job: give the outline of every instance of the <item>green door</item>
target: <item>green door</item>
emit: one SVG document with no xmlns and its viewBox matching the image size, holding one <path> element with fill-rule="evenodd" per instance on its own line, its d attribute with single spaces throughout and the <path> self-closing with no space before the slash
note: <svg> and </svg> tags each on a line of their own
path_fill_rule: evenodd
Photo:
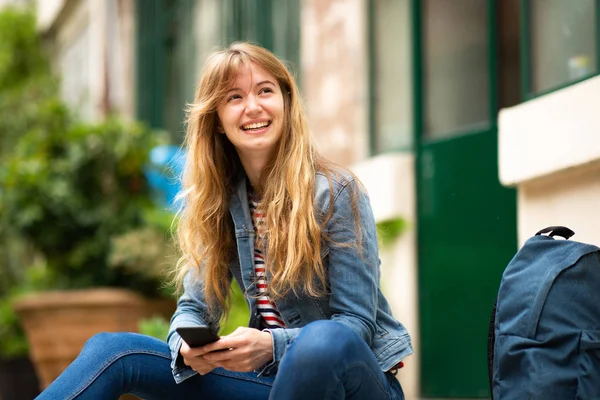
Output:
<svg viewBox="0 0 600 400">
<path fill-rule="evenodd" d="M 496 23 L 495 2 L 491 0 L 413 0 L 415 95 L 415 145 L 416 149 L 420 325 L 421 393 L 423 398 L 480 398 L 489 396 L 486 353 L 488 323 L 502 271 L 517 249 L 515 191 L 504 188 L 499 184 L 497 161 L 497 123 Z"/>
<path fill-rule="evenodd" d="M 136 87 L 137 118 L 153 128 L 164 129 L 169 133 L 173 143 L 180 143 L 184 136 L 185 104 L 192 101 L 196 84 L 196 55 L 194 39 L 194 26 L 195 0 L 145 0 L 136 2 L 137 22 Z"/>
</svg>

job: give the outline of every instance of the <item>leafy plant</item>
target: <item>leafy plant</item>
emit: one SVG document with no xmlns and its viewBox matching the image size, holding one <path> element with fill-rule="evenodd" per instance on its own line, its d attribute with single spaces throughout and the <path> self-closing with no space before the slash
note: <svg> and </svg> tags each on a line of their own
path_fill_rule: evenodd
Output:
<svg viewBox="0 0 600 400">
<path fill-rule="evenodd" d="M 219 334 L 223 336 L 231 333 L 241 326 L 247 326 L 249 317 L 248 309 L 240 289 L 236 283 L 232 283 L 233 294 L 231 308 L 227 320 L 223 322 Z M 148 335 L 157 338 L 161 340 L 165 340 L 168 334 L 169 328 L 169 321 L 160 316 L 154 316 L 154 317 L 142 320 L 139 325 L 139 329 L 140 333 Z"/>
<path fill-rule="evenodd" d="M 57 81 L 52 75 L 37 32 L 35 15 L 29 10 L 7 6 L 0 11 L 0 134 L 0 277 L 0 355 L 23 352 L 24 337 L 8 303 L 17 294 L 32 291 L 100 286 L 113 286 L 129 288 L 150 296 L 165 295 L 160 289 L 160 278 L 142 267 L 128 268 L 128 262 L 109 264 L 117 236 L 158 225 L 151 222 L 154 206 L 150 200 L 150 193 L 143 171 L 151 148 L 165 142 L 162 136 L 136 123 L 128 123 L 112 118 L 98 124 L 80 123 L 60 99 Z M 147 245 L 151 242 L 139 242 L 140 246 Z"/>
<path fill-rule="evenodd" d="M 6 154 L 11 152 L 14 145 L 24 132 L 44 125 L 46 121 L 40 118 L 40 110 L 46 108 L 48 103 L 56 102 L 58 98 L 58 87 L 56 79 L 51 74 L 48 60 L 44 53 L 39 35 L 37 34 L 35 15 L 29 10 L 8 6 L 0 10 L 0 78 L 0 160 Z"/>
<path fill-rule="evenodd" d="M 143 224 L 111 238 L 111 248 L 108 260 L 109 267 L 119 270 L 126 271 L 133 276 L 140 276 L 151 277 L 155 280 L 161 280 L 165 275 L 165 271 L 177 263 L 178 253 L 169 233 L 171 221 L 175 218 L 169 211 L 152 208 L 143 213 L 142 218 Z M 175 292 L 173 287 L 161 286 L 159 290 L 167 296 Z M 149 287 L 147 291 L 153 289 Z M 150 281 L 151 284 L 156 282 Z"/>
<path fill-rule="evenodd" d="M 382 249 L 388 248 L 406 229 L 408 225 L 406 221 L 402 217 L 397 217 L 377 222 L 376 226 Z"/>
<path fill-rule="evenodd" d="M 249 314 L 248 307 L 241 291 L 236 282 L 232 282 L 231 305 L 227 320 L 222 322 L 220 331 L 220 335 L 226 335 L 231 333 L 241 326 L 247 326 L 249 318 Z"/>
<path fill-rule="evenodd" d="M 0 81 L 0 171 L 4 170 L 7 158 L 11 156 L 17 143 L 26 132 L 41 129 L 46 123 L 44 110 L 58 101 L 57 83 L 50 73 L 50 67 L 42 49 L 40 37 L 37 33 L 35 15 L 28 9 L 6 6 L 0 12 Z M 17 290 L 27 278 L 28 272 L 27 266 L 35 262 L 37 253 L 11 225 L 9 215 L 0 205 L 0 357 L 19 357 L 27 354 L 27 343 L 10 303 Z M 6 195 L 8 189 L 0 185 L 0 198 Z"/>
<path fill-rule="evenodd" d="M 0 298 L 0 357 L 5 358 L 18 358 L 28 353 L 28 344 L 24 334 L 18 322 L 18 318 L 14 310 L 11 305 L 11 298 L 7 296 Z"/>
<path fill-rule="evenodd" d="M 29 241 L 44 255 L 50 269 L 56 272 L 58 280 L 54 283 L 56 287 L 72 288 L 94 286 L 131 286 L 133 277 L 128 271 L 107 267 L 112 237 L 141 226 L 143 210 L 152 207 L 142 171 L 150 148 L 158 142 L 155 134 L 139 125 L 131 123 L 126 124 L 112 119 L 97 125 L 79 124 L 65 124 L 61 106 L 47 109 L 49 122 L 47 129 L 27 132 L 20 140 L 0 172 L 0 186 L 6 189 L 0 195 L 0 213 L 8 216 L 8 223 Z"/>
<path fill-rule="evenodd" d="M 71 288 L 102 285 L 141 288 L 145 293 L 156 292 L 156 277 L 122 268 L 109 268 L 108 263 L 113 237 L 142 226 L 145 222 L 142 215 L 152 208 L 149 191 L 142 171 L 152 147 L 163 142 L 158 134 L 134 123 L 125 123 L 112 118 L 100 124 L 79 123 L 60 99 L 56 80 L 52 76 L 35 25 L 35 15 L 29 11 L 9 6 L 0 12 L 0 134 L 0 238 L 2 242 L 0 253 L 0 268 L 10 269 L 11 285 L 19 284 L 22 279 L 14 265 L 27 260 L 15 256 L 22 240 L 31 244 L 32 250 L 42 255 L 47 263 L 47 288 Z"/>
<path fill-rule="evenodd" d="M 143 319 L 139 322 L 138 327 L 140 333 L 146 335 L 165 341 L 167 337 L 169 329 L 169 322 L 164 318 L 160 316 L 154 316 L 151 318 Z"/>
</svg>

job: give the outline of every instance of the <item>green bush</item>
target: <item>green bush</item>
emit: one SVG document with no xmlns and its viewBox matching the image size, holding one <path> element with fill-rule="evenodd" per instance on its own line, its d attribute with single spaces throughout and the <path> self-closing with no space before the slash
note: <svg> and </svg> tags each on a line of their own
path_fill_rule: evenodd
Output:
<svg viewBox="0 0 600 400">
<path fill-rule="evenodd" d="M 36 16 L 29 10 L 7 6 L 0 10 L 0 74 L 0 171 L 4 171 L 7 159 L 13 152 L 20 138 L 27 132 L 40 128 L 45 122 L 41 111 L 57 101 L 57 84 L 50 74 L 49 64 L 42 50 L 41 41 L 36 31 Z M 27 343 L 10 302 L 29 275 L 26 266 L 35 262 L 36 255 L 32 248 L 10 224 L 10 216 L 0 207 L 0 357 L 19 357 L 27 354 Z M 4 196 L 8 189 L 0 185 L 0 196 Z"/>
<path fill-rule="evenodd" d="M 231 333 L 241 326 L 247 326 L 249 321 L 249 312 L 248 307 L 241 291 L 237 283 L 233 282 L 232 285 L 232 289 L 231 308 L 227 320 L 223 322 L 220 331 L 220 335 L 226 335 Z"/>
<path fill-rule="evenodd" d="M 23 135 L 0 171 L 0 214 L 6 215 L 6 221 L 12 228 L 29 241 L 43 254 L 55 279 L 51 286 L 65 288 L 74 288 L 94 286 L 144 286 L 142 281 L 133 282 L 139 278 L 122 269 L 108 268 L 108 258 L 111 248 L 111 238 L 144 224 L 143 211 L 153 207 L 142 171 L 150 149 L 157 144 L 156 134 L 135 124 L 125 124 L 112 119 L 100 124 L 66 124 L 64 111 L 59 104 L 44 110 L 48 123 L 44 130 L 33 130 Z"/>
<path fill-rule="evenodd" d="M 40 110 L 48 107 L 48 103 L 55 103 L 58 99 L 58 87 L 57 82 L 51 74 L 48 60 L 42 48 L 41 40 L 36 31 L 36 21 L 35 16 L 31 11 L 13 7 L 5 7 L 0 12 L 0 70 L 0 162 L 4 155 L 11 152 L 23 133 L 44 125 L 45 121 L 40 119 Z"/>
<path fill-rule="evenodd" d="M 241 326 L 247 326 L 249 318 L 249 314 L 247 306 L 240 289 L 235 282 L 232 285 L 233 296 L 231 308 L 227 320 L 223 322 L 219 334 L 222 336 L 230 334 L 236 329 Z M 160 316 L 154 316 L 154 317 L 142 320 L 139 325 L 139 329 L 140 333 L 154 337 L 164 341 L 168 335 L 169 327 L 169 321 Z"/>
<path fill-rule="evenodd" d="M 169 329 L 169 322 L 164 318 L 160 316 L 152 316 L 154 317 L 141 320 L 139 324 L 138 329 L 140 333 L 146 335 L 165 341 L 167 337 Z"/>
<path fill-rule="evenodd" d="M 0 358 L 18 358 L 28 353 L 28 344 L 24 334 L 18 322 L 18 318 L 14 310 L 11 305 L 9 297 L 2 297 L 0 300 Z"/>
<path fill-rule="evenodd" d="M 0 139 L 0 285 L 0 356 L 25 354 L 24 338 L 9 304 L 15 296 L 31 291 L 99 286 L 112 286 L 128 288 L 149 296 L 164 295 L 158 274 L 140 267 L 139 259 L 119 257 L 119 238 L 132 232 L 154 230 L 160 234 L 145 238 L 138 246 L 166 246 L 169 231 L 156 222 L 156 213 L 143 172 L 151 147 L 166 142 L 160 135 L 136 123 L 127 123 L 112 117 L 99 124 L 80 123 L 60 99 L 57 81 L 52 75 L 37 32 L 35 16 L 30 10 L 5 6 L 0 12 Z M 155 253 L 157 264 L 164 253 L 166 258 L 169 251 Z M 130 249 L 142 254 L 147 248 Z"/>
<path fill-rule="evenodd" d="M 377 223 L 377 230 L 378 236 L 380 243 L 382 249 L 386 249 L 398 239 L 406 230 L 408 226 L 406 220 L 401 217 L 394 218 L 383 220 Z"/>
</svg>

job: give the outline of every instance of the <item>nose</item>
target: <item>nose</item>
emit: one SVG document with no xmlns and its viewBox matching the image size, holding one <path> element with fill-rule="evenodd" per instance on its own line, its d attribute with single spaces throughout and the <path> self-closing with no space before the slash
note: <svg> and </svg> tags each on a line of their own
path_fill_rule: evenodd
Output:
<svg viewBox="0 0 600 400">
<path fill-rule="evenodd" d="M 251 114 L 256 114 L 261 112 L 262 108 L 259 101 L 257 97 L 253 95 L 251 95 L 247 97 L 246 108 L 246 113 Z"/>
</svg>

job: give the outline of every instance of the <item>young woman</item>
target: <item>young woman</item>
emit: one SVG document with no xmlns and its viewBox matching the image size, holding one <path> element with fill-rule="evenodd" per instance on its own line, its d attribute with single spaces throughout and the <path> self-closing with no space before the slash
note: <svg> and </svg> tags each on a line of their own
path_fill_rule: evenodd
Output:
<svg viewBox="0 0 600 400">
<path fill-rule="evenodd" d="M 129 333 L 104 333 L 92 337 L 72 365 L 41 395 L 40 399 L 110 399 L 129 392 L 145 399 L 189 398 L 208 399 L 403 399 L 402 389 L 394 376 L 403 358 L 413 353 L 407 330 L 392 317 L 390 308 L 381 291 L 376 228 L 367 195 L 352 174 L 321 159 L 312 144 L 296 82 L 281 61 L 265 49 L 246 43 L 237 43 L 207 58 L 195 99 L 189 110 L 186 142 L 187 154 L 178 236 L 183 255 L 175 273 L 183 290 L 166 343 L 141 335 Z M 182 327 L 207 326 L 217 333 L 220 321 L 227 315 L 231 279 L 241 286 L 251 313 L 248 325 L 210 344 L 191 348 L 175 330 Z"/>
</svg>

